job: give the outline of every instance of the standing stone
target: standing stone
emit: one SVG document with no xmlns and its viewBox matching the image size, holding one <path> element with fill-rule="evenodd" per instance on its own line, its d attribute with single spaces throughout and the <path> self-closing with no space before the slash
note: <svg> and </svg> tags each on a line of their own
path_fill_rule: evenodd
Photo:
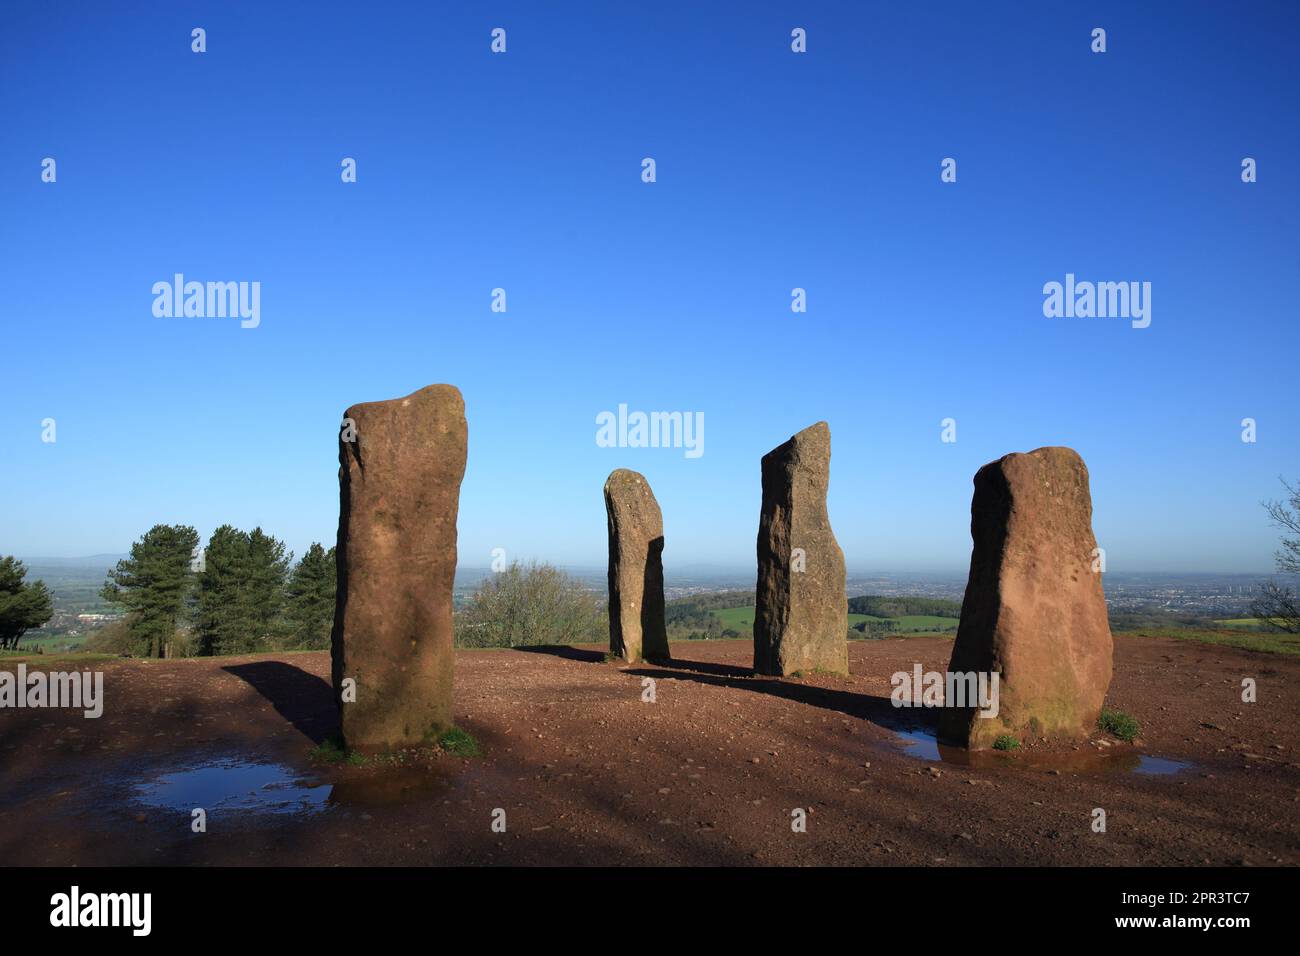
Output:
<svg viewBox="0 0 1300 956">
<path fill-rule="evenodd" d="M 610 653 L 628 662 L 670 658 L 665 626 L 662 557 L 664 542 L 662 513 L 647 480 L 639 472 L 618 468 L 610 474 L 603 488 L 607 514 L 609 555 L 608 574 L 610 634 Z"/>
<path fill-rule="evenodd" d="M 782 675 L 815 670 L 847 675 L 847 607 L 844 557 L 830 526 L 826 502 L 829 478 L 830 432 L 827 423 L 820 422 L 800 432 L 762 458 L 762 504 L 757 542 L 758 569 L 754 631 L 754 670 L 763 674 Z"/>
<path fill-rule="evenodd" d="M 457 556 L 457 519 L 459 492 L 467 457 L 467 427 L 461 393 L 451 385 L 431 385 L 400 399 L 359 404 L 347 409 L 339 443 L 341 504 L 337 544 L 337 599 L 332 644 L 332 676 L 346 746 L 366 750 L 388 750 L 418 744 L 452 724 L 453 649 L 452 596 Z M 355 702 L 344 702 L 343 680 L 355 680 Z"/>
<path fill-rule="evenodd" d="M 1010 454 L 979 469 L 974 479 L 971 527 L 973 550 L 958 632 L 949 667 L 949 672 L 1000 672 L 998 716 L 981 719 L 972 708 L 943 708 L 939 735 L 948 742 L 975 749 L 989 747 L 999 735 L 1078 736 L 1094 729 L 1111 679 L 1113 647 L 1100 573 L 1093 570 L 1096 556 L 1088 471 L 1078 453 L 1066 447 L 1044 447 L 1026 454 Z"/>
</svg>

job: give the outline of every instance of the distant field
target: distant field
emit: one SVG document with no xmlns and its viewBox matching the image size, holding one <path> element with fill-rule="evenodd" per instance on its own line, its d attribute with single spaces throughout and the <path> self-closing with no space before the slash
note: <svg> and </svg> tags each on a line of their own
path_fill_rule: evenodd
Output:
<svg viewBox="0 0 1300 956">
<path fill-rule="evenodd" d="M 725 628 L 730 628 L 739 631 L 752 631 L 754 622 L 755 610 L 754 606 L 714 609 L 712 614 L 719 619 Z M 855 623 L 866 620 L 873 620 L 868 615 L 856 614 L 848 614 L 849 626 Z"/>
<path fill-rule="evenodd" d="M 49 654 L 55 652 L 66 652 L 79 650 L 85 639 L 85 635 L 70 636 L 56 635 L 41 636 L 37 637 L 33 635 L 25 636 L 20 640 L 20 646 L 23 651 L 39 648 L 42 653 Z"/>
<path fill-rule="evenodd" d="M 1300 656 L 1300 635 L 1276 631 L 1252 631 L 1242 628 L 1218 630 L 1191 628 L 1140 628 L 1135 630 L 1120 633 L 1137 637 L 1154 636 L 1188 640 L 1249 650 Z"/>
<path fill-rule="evenodd" d="M 914 615 L 891 618 L 881 618 L 863 614 L 849 613 L 848 618 L 848 626 L 865 621 L 877 621 L 888 620 L 896 622 L 899 627 L 897 633 L 927 633 L 955 631 L 958 620 L 953 618 L 925 615 Z M 752 606 L 715 609 L 711 613 L 722 622 L 723 628 L 732 629 L 742 633 L 752 633 L 755 611 Z"/>
<path fill-rule="evenodd" d="M 927 615 L 912 615 L 886 619 L 898 622 L 900 633 L 911 632 L 930 632 L 955 631 L 958 622 L 956 618 Z M 851 614 L 851 618 L 856 616 Z"/>
<path fill-rule="evenodd" d="M 753 631 L 755 607 L 734 607 L 736 608 L 717 609 L 712 611 L 713 616 L 720 620 L 724 628 L 733 629 L 739 631 Z"/>
<path fill-rule="evenodd" d="M 1226 627 L 1250 630 L 1262 630 L 1266 631 L 1271 630 L 1267 625 L 1257 618 L 1240 618 L 1238 619 L 1226 619 L 1214 620 L 1214 624 Z"/>
</svg>

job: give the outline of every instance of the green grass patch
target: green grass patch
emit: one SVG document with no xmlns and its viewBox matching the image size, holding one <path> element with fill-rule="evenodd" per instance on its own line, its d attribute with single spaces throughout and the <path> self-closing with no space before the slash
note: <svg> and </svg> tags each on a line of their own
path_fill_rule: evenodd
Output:
<svg viewBox="0 0 1300 956">
<path fill-rule="evenodd" d="M 1137 637 L 1165 637 L 1202 643 L 1233 647 L 1254 651 L 1300 656 L 1300 635 L 1277 631 L 1258 631 L 1241 628 L 1226 628 L 1222 630 L 1179 628 L 1140 628 L 1133 631 L 1118 632 Z"/>
<path fill-rule="evenodd" d="M 341 740 L 336 736 L 330 736 L 309 751 L 308 756 L 312 762 L 323 763 L 337 763 L 343 761 L 347 756 L 347 752 L 342 745 Z"/>
<path fill-rule="evenodd" d="M 720 621 L 724 629 L 733 629 L 739 631 L 752 631 L 754 623 L 755 611 L 754 606 L 716 609 L 711 612 L 713 616 Z"/>
<path fill-rule="evenodd" d="M 338 735 L 332 735 L 308 752 L 308 757 L 315 764 L 345 764 L 352 767 L 402 766 L 418 760 L 421 748 L 417 748 L 388 752 L 365 753 L 361 751 L 348 749 Z M 435 744 L 445 752 L 462 757 L 474 757 L 480 754 L 479 746 L 473 737 L 465 731 L 458 728 L 453 728 L 438 735 L 431 734 L 425 747 Z"/>
<path fill-rule="evenodd" d="M 1098 727 L 1102 730 L 1123 741 L 1130 742 L 1137 737 L 1140 729 L 1137 720 L 1125 713 L 1114 709 L 1103 708 L 1098 721 Z"/>
<path fill-rule="evenodd" d="M 898 625 L 898 633 L 923 632 L 931 633 L 940 632 L 951 632 L 956 630 L 958 622 L 955 618 L 930 615 L 908 615 L 889 619 L 895 621 Z"/>
<path fill-rule="evenodd" d="M 33 654 L 22 652 L 0 651 L 0 669 L 10 669 L 20 663 L 36 665 L 39 670 L 48 666 L 73 664 L 80 665 L 120 659 L 118 655 L 111 654 L 82 652 Z"/>
<path fill-rule="evenodd" d="M 25 653 L 29 652 L 45 654 L 78 652 L 86 639 L 85 635 L 70 636 L 66 635 L 42 635 L 30 634 L 20 639 L 18 653 Z"/>
<path fill-rule="evenodd" d="M 454 756 L 469 758 L 479 756 L 481 752 L 477 741 L 466 731 L 456 726 L 442 733 L 436 740 L 441 748 Z"/>
<path fill-rule="evenodd" d="M 1014 736 L 1008 734 L 1004 734 L 999 736 L 994 740 L 993 749 L 1003 751 L 1008 751 L 1020 748 L 1020 741 Z"/>
<path fill-rule="evenodd" d="M 1271 631 L 1275 630 L 1281 623 L 1280 621 L 1256 618 L 1239 618 L 1237 619 L 1222 619 L 1216 620 L 1212 623 L 1230 628 L 1254 630 Z"/>
</svg>

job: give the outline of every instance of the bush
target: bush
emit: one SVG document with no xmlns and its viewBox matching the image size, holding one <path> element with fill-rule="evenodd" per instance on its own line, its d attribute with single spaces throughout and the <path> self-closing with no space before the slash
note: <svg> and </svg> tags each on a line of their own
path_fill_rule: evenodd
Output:
<svg viewBox="0 0 1300 956">
<path fill-rule="evenodd" d="M 136 650 L 136 643 L 129 631 L 124 620 L 119 620 L 93 630 L 88 633 L 82 645 L 82 650 L 88 652 L 121 655 L 130 655 Z"/>
<path fill-rule="evenodd" d="M 86 652 L 135 657 L 149 656 L 147 649 L 132 630 L 128 619 L 122 619 L 93 630 L 88 633 L 79 650 Z M 163 644 L 166 656 L 172 658 L 191 657 L 199 653 L 198 641 L 192 630 L 177 629 Z"/>
<path fill-rule="evenodd" d="M 1019 740 L 1015 736 L 1005 734 L 997 737 L 992 745 L 995 750 L 1007 751 L 1019 748 L 1020 744 Z"/>
<path fill-rule="evenodd" d="M 597 597 L 563 572 L 548 564 L 523 566 L 515 562 L 507 569 L 486 580 L 474 594 L 468 606 L 455 615 L 455 642 L 457 646 L 470 648 L 605 642 L 608 638 L 608 616 Z"/>
</svg>

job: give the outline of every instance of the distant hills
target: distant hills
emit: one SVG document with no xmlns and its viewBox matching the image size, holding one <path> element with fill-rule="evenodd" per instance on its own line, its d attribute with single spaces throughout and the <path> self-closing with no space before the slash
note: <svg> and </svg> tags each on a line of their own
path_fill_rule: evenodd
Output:
<svg viewBox="0 0 1300 956">
<path fill-rule="evenodd" d="M 120 560 L 129 556 L 125 553 L 119 554 L 100 554 L 81 557 L 63 557 L 19 556 L 20 560 L 30 568 L 37 566 L 55 568 L 78 568 L 83 569 L 101 567 L 110 568 Z"/>
</svg>

